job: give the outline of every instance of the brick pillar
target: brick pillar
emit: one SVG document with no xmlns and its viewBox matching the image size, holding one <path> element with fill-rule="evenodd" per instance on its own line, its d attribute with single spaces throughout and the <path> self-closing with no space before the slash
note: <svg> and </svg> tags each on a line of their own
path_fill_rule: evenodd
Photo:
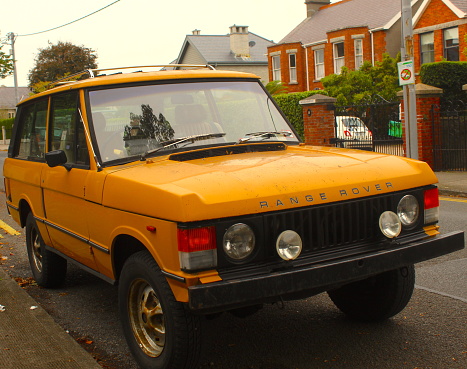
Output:
<svg viewBox="0 0 467 369">
<path fill-rule="evenodd" d="M 415 85 L 416 93 L 417 124 L 418 140 L 418 152 L 419 160 L 427 162 L 432 168 L 434 163 L 433 152 L 434 138 L 436 139 L 433 132 L 441 132 L 439 128 L 440 122 L 440 115 L 436 113 L 432 117 L 432 105 L 440 106 L 440 98 L 443 92 L 442 89 L 420 83 Z M 403 136 L 405 149 L 406 148 L 405 115 L 405 109 L 403 100 L 401 98 L 401 119 L 404 123 L 404 132 Z M 400 91 L 397 96 L 402 97 L 402 91 Z"/>
<path fill-rule="evenodd" d="M 304 129 L 305 143 L 309 145 L 322 146 L 333 146 L 332 141 L 335 137 L 335 122 L 334 109 L 337 99 L 320 94 L 315 94 L 299 102 L 302 107 L 303 111 Z"/>
</svg>

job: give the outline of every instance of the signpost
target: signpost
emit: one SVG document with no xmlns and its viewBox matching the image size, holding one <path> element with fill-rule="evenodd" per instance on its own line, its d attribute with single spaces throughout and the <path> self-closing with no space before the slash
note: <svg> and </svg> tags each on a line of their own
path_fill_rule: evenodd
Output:
<svg viewBox="0 0 467 369">
<path fill-rule="evenodd" d="M 416 103 L 415 82 L 413 64 L 413 34 L 412 15 L 411 0 L 401 0 L 402 40 L 401 54 L 403 62 L 398 64 L 400 85 L 403 86 L 403 93 L 405 117 L 404 121 L 405 126 L 407 153 L 408 158 L 418 159 L 418 143 L 417 120 Z"/>
</svg>

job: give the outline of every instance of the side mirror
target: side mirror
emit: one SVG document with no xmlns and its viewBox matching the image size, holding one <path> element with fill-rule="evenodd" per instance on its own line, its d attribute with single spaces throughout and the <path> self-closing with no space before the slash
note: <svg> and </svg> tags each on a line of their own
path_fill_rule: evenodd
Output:
<svg viewBox="0 0 467 369">
<path fill-rule="evenodd" d="M 49 152 L 45 153 L 45 160 L 49 167 L 54 167 L 62 165 L 65 165 L 67 161 L 67 157 L 65 152 L 62 150 L 56 150 Z"/>
</svg>

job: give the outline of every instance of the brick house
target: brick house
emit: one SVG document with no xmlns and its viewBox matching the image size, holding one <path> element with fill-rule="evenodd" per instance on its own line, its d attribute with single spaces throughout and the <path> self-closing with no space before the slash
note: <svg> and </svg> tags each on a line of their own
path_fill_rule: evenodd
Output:
<svg viewBox="0 0 467 369">
<path fill-rule="evenodd" d="M 173 63 L 184 64 L 211 64 L 217 69 L 237 71 L 253 73 L 261 77 L 262 80 L 268 82 L 268 68 L 267 47 L 273 45 L 273 41 L 268 40 L 249 31 L 247 26 L 240 26 L 234 25 L 230 27 L 230 32 L 225 35 L 202 35 L 200 30 L 194 30 L 191 35 L 187 35 L 181 49 L 179 56 Z"/>
<path fill-rule="evenodd" d="M 306 0 L 307 18 L 281 40 L 278 44 L 268 47 L 269 71 L 269 80 L 280 80 L 287 86 L 289 93 L 323 88 L 320 79 L 332 73 L 340 73 L 341 67 L 345 66 L 351 69 L 357 69 L 365 61 L 377 62 L 381 60 L 384 52 L 395 58 L 401 47 L 401 0 L 344 0 L 331 4 L 329 0 Z M 414 17 L 414 60 L 417 72 L 423 57 L 424 62 L 442 60 L 442 58 L 457 60 L 467 60 L 462 51 L 466 46 L 464 39 L 467 25 L 467 0 L 412 0 L 412 10 Z"/>
<path fill-rule="evenodd" d="M 424 63 L 443 61 L 441 60 L 454 61 L 467 61 L 467 56 L 463 51 L 467 49 L 467 43 L 465 39 L 467 35 L 467 0 L 424 0 L 414 17 L 413 21 L 414 33 L 414 64 L 417 72 Z"/>
</svg>

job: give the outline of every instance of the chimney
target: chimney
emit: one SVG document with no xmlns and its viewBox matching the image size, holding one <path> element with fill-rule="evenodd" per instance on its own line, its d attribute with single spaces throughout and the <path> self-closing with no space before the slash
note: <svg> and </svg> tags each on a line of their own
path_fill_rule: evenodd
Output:
<svg viewBox="0 0 467 369">
<path fill-rule="evenodd" d="M 200 35 L 200 33 L 201 31 L 197 29 L 196 29 L 192 31 L 192 34 L 195 35 Z"/>
<path fill-rule="evenodd" d="M 319 8 L 325 5 L 329 5 L 331 2 L 331 0 L 306 0 L 305 2 L 307 9 L 307 17 L 311 17 L 313 15 L 317 12 L 318 12 Z"/>
<path fill-rule="evenodd" d="M 249 35 L 248 26 L 240 26 L 234 25 L 230 27 L 230 47 L 231 51 L 235 56 L 240 57 L 250 57 L 249 42 Z"/>
</svg>

